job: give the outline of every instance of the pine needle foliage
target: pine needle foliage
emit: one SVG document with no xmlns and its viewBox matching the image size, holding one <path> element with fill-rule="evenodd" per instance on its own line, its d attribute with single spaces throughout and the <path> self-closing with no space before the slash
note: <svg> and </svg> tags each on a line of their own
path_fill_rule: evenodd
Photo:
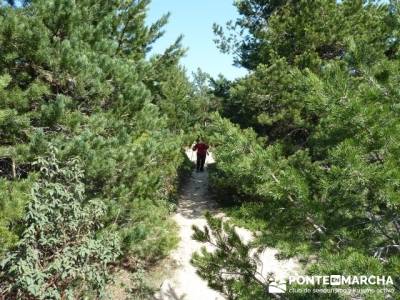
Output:
<svg viewBox="0 0 400 300">
<path fill-rule="evenodd" d="M 34 163 L 38 157 L 46 157 L 49 147 L 57 148 L 57 158 L 63 171 L 63 163 L 78 159 L 81 168 L 65 166 L 65 172 L 77 172 L 82 175 L 76 183 L 68 185 L 68 192 L 85 189 L 85 199 L 97 199 L 99 204 L 82 207 L 82 222 L 91 216 L 104 227 L 92 226 L 84 230 L 93 240 L 92 251 L 102 242 L 101 233 L 112 231 L 118 236 L 121 251 L 104 258 L 105 265 L 109 260 L 135 271 L 139 265 L 146 266 L 167 254 L 177 243 L 176 228 L 169 216 L 174 209 L 179 179 L 189 163 L 184 157 L 183 147 L 189 127 L 196 121 L 198 109 L 191 99 L 194 91 L 179 62 L 185 51 L 181 45 L 181 37 L 163 53 L 149 58 L 152 45 L 163 33 L 163 27 L 169 19 L 167 14 L 151 25 L 146 24 L 146 15 L 150 0 L 76 1 L 65 0 L 60 1 L 30 0 L 26 1 L 0 1 L 0 233 L 0 256 L 11 263 L 16 261 L 13 254 L 23 251 L 19 245 L 35 232 L 27 230 L 27 207 L 33 209 L 33 203 L 45 201 L 36 194 L 29 196 L 30 190 L 42 182 L 40 171 Z M 21 270 L 8 271 L 10 277 L 21 275 L 21 282 L 9 281 L 12 288 L 7 290 L 14 295 L 29 295 L 33 298 L 51 298 L 79 292 L 81 288 L 90 294 L 90 289 L 97 290 L 96 279 L 78 284 L 85 274 L 77 272 L 71 277 L 66 276 L 64 282 L 46 289 L 47 279 L 33 281 L 30 286 L 24 281 L 33 279 Z M 50 217 L 55 219 L 60 208 L 55 203 Z M 40 269 L 43 279 L 56 271 Z M 63 231 L 54 229 L 54 238 L 62 238 Z M 53 200 L 65 201 L 47 195 L 49 203 Z M 78 254 L 73 247 L 70 258 Z M 43 263 L 38 256 L 36 263 Z M 51 260 L 42 265 L 51 265 Z"/>
<path fill-rule="evenodd" d="M 237 3 L 241 16 L 235 25 L 246 37 L 236 39 L 217 28 L 221 46 L 233 49 L 238 56 L 238 62 L 251 70 L 249 75 L 230 84 L 225 93 L 219 91 L 221 107 L 220 113 L 225 119 L 215 114 L 208 133 L 216 146 L 215 155 L 217 163 L 212 170 L 211 185 L 225 205 L 230 206 L 229 211 L 236 222 L 243 226 L 263 232 L 258 241 L 261 246 L 275 246 L 282 250 L 281 256 L 298 256 L 311 263 L 310 257 L 318 257 L 307 271 L 313 274 L 354 274 L 391 275 L 395 280 L 393 296 L 379 292 L 366 295 L 367 299 L 383 299 L 397 296 L 400 285 L 398 280 L 400 231 L 399 166 L 398 156 L 400 132 L 398 105 L 400 72 L 397 24 L 399 1 L 384 3 L 373 1 L 262 1 L 245 0 Z M 202 266 L 210 267 L 205 254 Z"/>
</svg>

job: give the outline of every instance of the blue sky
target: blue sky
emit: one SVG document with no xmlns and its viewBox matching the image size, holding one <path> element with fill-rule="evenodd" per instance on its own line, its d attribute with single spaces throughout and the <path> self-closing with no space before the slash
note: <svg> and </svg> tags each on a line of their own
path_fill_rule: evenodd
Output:
<svg viewBox="0 0 400 300">
<path fill-rule="evenodd" d="M 236 9 L 233 5 L 233 0 L 152 0 L 150 7 L 148 18 L 148 22 L 153 22 L 165 13 L 170 12 L 171 14 L 169 22 L 165 28 L 166 33 L 162 38 L 157 41 L 153 48 L 153 53 L 160 53 L 173 43 L 180 34 L 184 34 L 183 45 L 189 49 L 182 63 L 190 73 L 199 67 L 204 71 L 215 77 L 220 73 L 229 79 L 233 79 L 242 76 L 246 73 L 245 69 L 239 68 L 232 65 L 234 59 L 229 55 L 223 54 L 218 50 L 213 41 L 214 37 L 212 26 L 214 22 L 223 25 L 229 20 L 237 17 Z"/>
</svg>

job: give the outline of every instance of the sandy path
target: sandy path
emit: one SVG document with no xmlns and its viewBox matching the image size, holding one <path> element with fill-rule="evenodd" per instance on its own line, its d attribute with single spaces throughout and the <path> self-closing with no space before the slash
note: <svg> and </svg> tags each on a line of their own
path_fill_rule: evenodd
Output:
<svg viewBox="0 0 400 300">
<path fill-rule="evenodd" d="M 195 268 L 189 263 L 194 252 L 199 251 L 204 244 L 192 240 L 192 224 L 201 228 L 206 225 L 206 221 L 203 215 L 206 210 L 214 211 L 218 205 L 208 197 L 208 174 L 206 170 L 203 172 L 193 172 L 190 179 L 184 188 L 180 198 L 178 210 L 174 218 L 180 229 L 179 235 L 181 239 L 179 246 L 170 256 L 178 266 L 170 278 L 164 281 L 159 292 L 155 295 L 155 299 L 164 300 L 216 300 L 225 299 L 221 294 L 208 287 L 207 282 L 198 276 Z M 195 155 L 188 149 L 187 155 L 192 161 Z M 205 164 L 214 162 L 212 157 L 208 156 Z"/>
<path fill-rule="evenodd" d="M 169 279 L 165 280 L 162 284 L 160 290 L 154 298 L 158 300 L 218 300 L 227 299 L 221 294 L 207 286 L 207 282 L 198 276 L 195 268 L 191 265 L 190 261 L 194 252 L 199 251 L 204 244 L 193 240 L 191 237 L 193 233 L 192 229 L 192 225 L 197 225 L 200 229 L 206 225 L 206 221 L 203 215 L 206 210 L 210 211 L 227 220 L 224 214 L 218 212 L 217 205 L 210 197 L 208 191 L 208 174 L 206 170 L 203 172 L 193 172 L 190 179 L 184 188 L 180 197 L 179 206 L 176 214 L 174 218 L 180 229 L 179 234 L 181 240 L 177 249 L 171 254 L 171 258 L 176 267 Z M 278 260 L 275 256 L 278 252 L 276 249 L 266 248 L 260 256 L 262 263 L 259 267 L 259 272 L 266 276 L 271 272 L 275 274 L 275 278 L 286 278 L 291 274 L 301 272 L 300 265 L 296 259 L 282 260 Z M 237 232 L 244 244 L 254 239 L 253 234 L 248 230 L 236 227 Z M 193 161 L 195 156 L 190 149 L 186 153 L 189 158 Z M 214 163 L 213 158 L 209 156 L 205 164 Z M 212 246 L 208 246 L 208 250 L 212 250 Z"/>
</svg>

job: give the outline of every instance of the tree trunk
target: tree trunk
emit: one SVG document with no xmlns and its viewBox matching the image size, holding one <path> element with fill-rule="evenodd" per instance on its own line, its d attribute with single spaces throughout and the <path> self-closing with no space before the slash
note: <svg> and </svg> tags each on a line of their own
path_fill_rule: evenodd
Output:
<svg viewBox="0 0 400 300">
<path fill-rule="evenodd" d="M 12 179 L 16 179 L 16 168 L 15 159 L 13 158 L 11 158 L 11 162 L 12 174 Z"/>
</svg>

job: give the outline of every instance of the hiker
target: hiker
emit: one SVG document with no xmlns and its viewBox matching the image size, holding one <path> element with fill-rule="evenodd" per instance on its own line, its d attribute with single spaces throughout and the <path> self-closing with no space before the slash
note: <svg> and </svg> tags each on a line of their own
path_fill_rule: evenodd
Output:
<svg viewBox="0 0 400 300">
<path fill-rule="evenodd" d="M 208 151 L 206 150 L 210 147 L 208 145 L 203 142 L 199 137 L 196 142 L 196 143 L 192 149 L 193 151 L 197 151 L 197 159 L 196 170 L 201 172 L 204 170 L 204 166 L 206 159 L 207 154 L 208 156 Z"/>
</svg>

